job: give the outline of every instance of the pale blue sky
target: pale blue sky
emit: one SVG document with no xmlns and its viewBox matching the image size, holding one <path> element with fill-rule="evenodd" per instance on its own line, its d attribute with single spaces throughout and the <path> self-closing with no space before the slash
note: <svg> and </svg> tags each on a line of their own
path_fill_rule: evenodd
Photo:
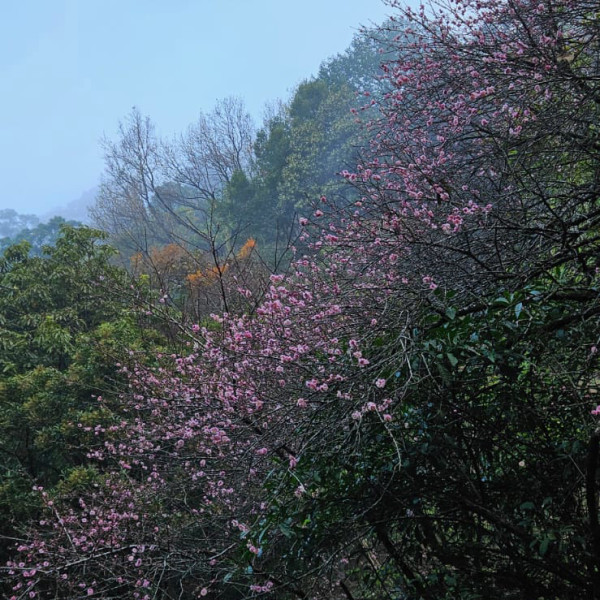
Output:
<svg viewBox="0 0 600 600">
<path fill-rule="evenodd" d="M 232 95 L 241 96 L 258 122 L 265 102 L 287 98 L 295 85 L 316 72 L 322 60 L 346 49 L 360 24 L 380 23 L 391 10 L 380 0 L 13 0 L 3 3 L 0 30 L 0 209 L 13 208 L 20 212 L 43 212 L 54 206 L 65 204 L 96 184 L 103 166 L 99 140 L 103 135 L 114 136 L 119 119 L 123 119 L 134 105 L 153 119 L 161 133 L 168 135 L 181 131 L 197 118 L 199 111 L 210 111 L 217 99 Z"/>
</svg>

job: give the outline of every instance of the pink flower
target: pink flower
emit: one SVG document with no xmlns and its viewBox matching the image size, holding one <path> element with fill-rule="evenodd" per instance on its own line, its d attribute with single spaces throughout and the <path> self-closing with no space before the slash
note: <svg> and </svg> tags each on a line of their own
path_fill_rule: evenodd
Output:
<svg viewBox="0 0 600 600">
<path fill-rule="evenodd" d="M 375 382 L 376 387 L 381 388 L 385 387 L 386 383 L 386 379 L 382 378 L 378 378 Z"/>
<path fill-rule="evenodd" d="M 306 491 L 305 485 L 301 484 L 295 489 L 294 494 L 297 497 L 301 497 Z"/>
<path fill-rule="evenodd" d="M 312 379 L 307 381 L 306 380 L 306 385 L 309 389 L 314 390 L 318 389 L 317 388 L 318 382 L 316 379 Z"/>
</svg>

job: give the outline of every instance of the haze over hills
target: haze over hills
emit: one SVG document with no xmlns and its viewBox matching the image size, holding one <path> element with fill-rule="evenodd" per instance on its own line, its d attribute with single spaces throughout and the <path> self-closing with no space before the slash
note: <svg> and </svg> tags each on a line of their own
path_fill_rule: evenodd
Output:
<svg viewBox="0 0 600 600">
<path fill-rule="evenodd" d="M 2 126 L 0 173 L 3 184 L 0 210 L 12 208 L 21 213 L 42 213 L 94 185 L 104 166 L 99 140 L 116 135 L 118 123 L 135 104 L 143 114 L 151 114 L 167 137 L 186 128 L 203 111 L 210 110 L 216 100 L 234 94 L 244 98 L 252 114 L 258 119 L 266 102 L 284 95 L 318 67 L 322 60 L 345 48 L 360 25 L 383 21 L 390 10 L 380 1 L 362 2 L 355 0 L 331 0 L 327 2 L 284 3 L 270 0 L 211 2 L 100 2 L 48 2 L 34 0 L 30 3 L 6 2 L 0 29 L 0 53 Z M 106 39 L 128 39 L 128 43 L 114 48 Z M 171 40 L 163 44 L 152 40 Z"/>
<path fill-rule="evenodd" d="M 89 214 L 89 208 L 93 205 L 98 191 L 98 187 L 94 187 L 82 193 L 80 197 L 71 201 L 64 205 L 55 207 L 50 210 L 39 215 L 40 221 L 45 222 L 56 216 L 63 217 L 66 221 L 73 220 L 86 224 L 90 224 L 91 220 Z"/>
</svg>

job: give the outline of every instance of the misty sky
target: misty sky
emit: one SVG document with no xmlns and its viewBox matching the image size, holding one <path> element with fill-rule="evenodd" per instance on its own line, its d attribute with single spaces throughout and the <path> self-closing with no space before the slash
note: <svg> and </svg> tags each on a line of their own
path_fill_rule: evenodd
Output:
<svg viewBox="0 0 600 600">
<path fill-rule="evenodd" d="M 242 96 L 255 119 L 259 122 L 265 102 L 287 98 L 295 85 L 316 72 L 322 60 L 346 49 L 359 26 L 382 22 L 390 9 L 377 0 L 21 0 L 3 3 L 0 32 L 0 209 L 13 208 L 22 213 L 43 212 L 54 206 L 68 203 L 96 184 L 103 167 L 99 140 L 103 135 L 114 136 L 118 122 L 135 106 L 155 121 L 159 133 L 169 135 L 181 131 L 196 119 L 199 111 L 210 111 L 217 99 L 232 95 Z"/>
</svg>

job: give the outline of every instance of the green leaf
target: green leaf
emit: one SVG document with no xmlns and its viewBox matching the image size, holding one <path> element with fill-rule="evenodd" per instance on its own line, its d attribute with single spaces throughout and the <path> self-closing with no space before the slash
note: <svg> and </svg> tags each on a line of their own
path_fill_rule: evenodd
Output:
<svg viewBox="0 0 600 600">
<path fill-rule="evenodd" d="M 523 308 L 523 305 L 520 301 L 515 307 L 515 315 L 518 320 L 519 318 Z"/>
<path fill-rule="evenodd" d="M 292 536 L 293 532 L 289 524 L 285 523 L 280 523 L 279 528 L 281 532 L 285 537 L 289 539 Z"/>
<path fill-rule="evenodd" d="M 446 355 L 452 367 L 456 367 L 459 361 L 458 360 L 452 353 L 446 353 Z"/>
</svg>

